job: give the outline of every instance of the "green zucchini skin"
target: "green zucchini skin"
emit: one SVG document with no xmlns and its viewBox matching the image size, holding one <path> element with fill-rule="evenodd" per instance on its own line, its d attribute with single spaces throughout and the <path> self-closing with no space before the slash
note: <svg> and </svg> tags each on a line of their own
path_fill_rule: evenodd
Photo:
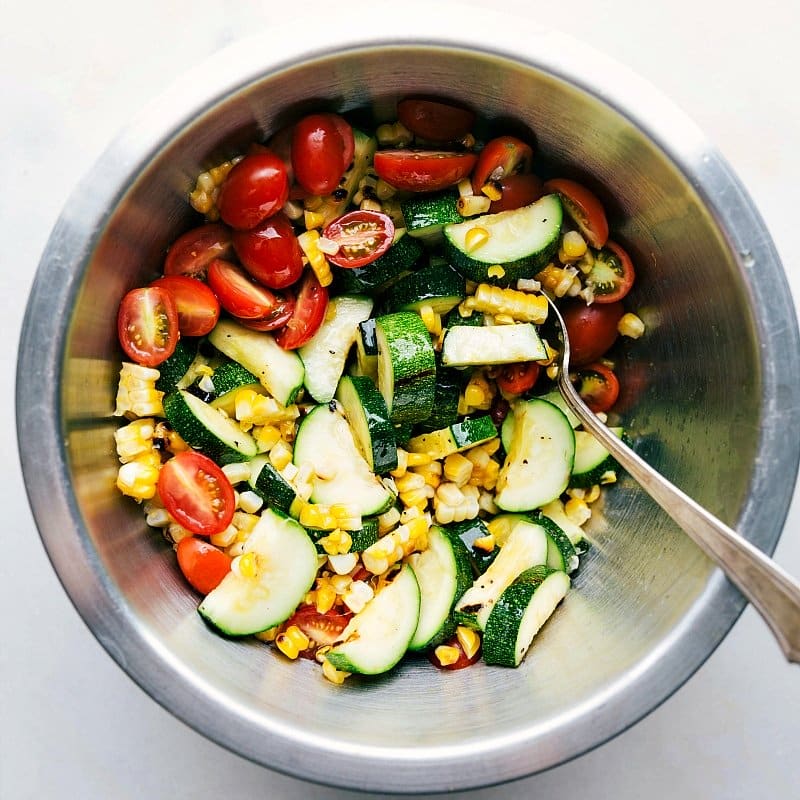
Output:
<svg viewBox="0 0 800 800">
<path fill-rule="evenodd" d="M 424 433 L 451 426 L 457 422 L 458 416 L 459 395 L 468 377 L 465 372 L 452 368 L 441 366 L 437 361 L 436 378 L 433 408 L 429 417 L 415 426 L 418 432 Z"/>
<path fill-rule="evenodd" d="M 570 488 L 587 488 L 600 483 L 606 472 L 618 470 L 619 465 L 615 458 L 603 448 L 589 432 L 583 431 L 576 431 L 576 448 L 574 468 L 570 480 Z M 626 435 L 621 427 L 614 427 L 609 429 L 625 442 L 629 443 Z"/>
<path fill-rule="evenodd" d="M 406 233 L 398 237 L 386 252 L 373 262 L 362 267 L 346 268 L 332 267 L 334 278 L 334 289 L 336 294 L 378 294 L 414 268 L 423 253 L 423 249 L 419 242 Z"/>
<path fill-rule="evenodd" d="M 252 489 L 260 496 L 267 506 L 288 515 L 297 495 L 293 488 L 270 462 L 267 456 L 262 455 L 250 460 L 251 474 L 249 482 Z"/>
<path fill-rule="evenodd" d="M 384 300 L 384 306 L 389 313 L 397 311 L 418 311 L 423 305 L 429 305 L 435 313 L 444 314 L 450 311 L 466 297 L 466 283 L 464 277 L 447 265 L 434 264 L 423 268 L 400 279 L 388 291 Z"/>
<path fill-rule="evenodd" d="M 177 385 L 187 372 L 196 356 L 199 343 L 197 339 L 189 338 L 182 338 L 178 342 L 172 355 L 157 367 L 160 374 L 155 384 L 156 389 L 167 394 L 175 390 Z"/>
<path fill-rule="evenodd" d="M 245 388 L 250 388 L 259 393 L 264 391 L 257 377 L 235 361 L 227 361 L 215 369 L 212 379 L 216 395 L 210 404 L 216 408 L 221 408 L 233 416 L 235 405 L 235 397 L 238 391 Z"/>
<path fill-rule="evenodd" d="M 362 519 L 362 528 L 355 531 L 346 531 L 351 538 L 351 545 L 348 552 L 361 552 L 369 547 L 377 541 L 379 537 L 377 517 L 367 517 Z M 327 553 L 319 542 L 323 538 L 329 535 L 332 531 L 313 528 L 305 528 L 308 534 L 314 542 L 318 553 L 323 555 Z"/>
<path fill-rule="evenodd" d="M 458 193 L 451 190 L 439 193 L 414 195 L 401 203 L 401 210 L 410 236 L 428 240 L 438 240 L 445 225 L 462 222 L 464 218 L 459 214 L 457 205 Z"/>
</svg>

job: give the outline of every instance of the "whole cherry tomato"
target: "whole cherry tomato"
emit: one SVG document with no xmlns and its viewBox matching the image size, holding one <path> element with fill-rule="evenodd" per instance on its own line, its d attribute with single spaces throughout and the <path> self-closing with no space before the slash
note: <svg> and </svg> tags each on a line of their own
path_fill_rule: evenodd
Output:
<svg viewBox="0 0 800 800">
<path fill-rule="evenodd" d="M 130 290 L 123 298 L 118 311 L 117 329 L 120 345 L 129 358 L 136 363 L 148 367 L 156 367 L 172 355 L 179 339 L 179 322 L 176 304 L 172 296 L 166 289 L 159 287 L 147 287 Z"/>
<path fill-rule="evenodd" d="M 571 366 L 581 367 L 596 361 L 608 351 L 617 339 L 618 333 L 617 326 L 624 313 L 622 302 L 586 305 L 582 300 L 574 300 L 563 307 L 562 312 L 570 342 L 571 354 Z"/>
<path fill-rule="evenodd" d="M 601 248 L 605 246 L 609 233 L 609 228 L 604 208 L 599 199 L 588 189 L 578 182 L 568 179 L 560 178 L 547 181 L 544 186 L 545 192 L 558 194 L 567 213 L 578 227 L 585 239 L 595 248 Z"/>
<path fill-rule="evenodd" d="M 191 337 L 202 336 L 210 332 L 217 323 L 220 313 L 220 304 L 212 290 L 200 280 L 186 275 L 169 275 L 156 280 L 150 285 L 165 289 L 172 297 L 176 305 L 180 335 Z"/>
<path fill-rule="evenodd" d="M 326 288 L 322 287 L 313 272 L 308 270 L 303 279 L 296 300 L 294 312 L 285 327 L 276 334 L 276 342 L 283 348 L 287 350 L 297 349 L 310 340 L 321 326 L 324 320 L 328 302 L 328 292 Z"/>
<path fill-rule="evenodd" d="M 427 99 L 407 98 L 397 104 L 398 120 L 415 135 L 431 142 L 444 143 L 461 139 L 471 130 L 475 120 L 475 114 L 470 110 L 447 103 Z"/>
<path fill-rule="evenodd" d="M 227 258 L 232 255 L 233 249 L 230 229 L 225 225 L 218 223 L 210 223 L 190 230 L 179 237 L 169 248 L 164 265 L 164 275 L 186 275 L 205 280 L 208 266 L 215 258 Z"/>
<path fill-rule="evenodd" d="M 533 157 L 533 149 L 527 144 L 514 136 L 501 136 L 489 141 L 480 152 L 472 176 L 473 192 L 480 195 L 483 186 L 490 182 L 500 182 L 514 174 L 530 171 Z"/>
<path fill-rule="evenodd" d="M 283 161 L 275 154 L 265 149 L 263 152 L 255 152 L 246 156 L 231 169 L 220 188 L 217 204 L 222 220 L 233 228 L 239 230 L 246 230 L 254 227 L 264 220 L 281 210 L 288 198 L 289 186 L 287 171 Z"/>
<path fill-rule="evenodd" d="M 374 155 L 374 167 L 376 174 L 388 183 L 398 189 L 417 192 L 429 192 L 441 190 L 456 184 L 471 172 L 477 159 L 476 154 L 469 152 L 458 152 L 396 149 L 379 151 Z"/>
<path fill-rule="evenodd" d="M 303 266 L 301 249 L 291 224 L 284 214 L 279 213 L 264 221 L 251 230 L 233 232 L 233 246 L 240 261 L 249 274 L 263 285 L 273 289 L 282 289 L 292 284 L 299 279 Z"/>
<path fill-rule="evenodd" d="M 351 126 L 339 115 L 327 113 L 307 115 L 295 125 L 292 136 L 291 156 L 296 180 L 300 186 L 312 194 L 319 195 L 330 194 L 338 185 L 344 173 L 352 161 L 354 152 L 354 138 Z"/>
<path fill-rule="evenodd" d="M 217 587 L 230 571 L 232 559 L 225 553 L 208 542 L 194 537 L 186 537 L 178 543 L 176 552 L 179 568 L 190 585 L 204 596 Z"/>
</svg>

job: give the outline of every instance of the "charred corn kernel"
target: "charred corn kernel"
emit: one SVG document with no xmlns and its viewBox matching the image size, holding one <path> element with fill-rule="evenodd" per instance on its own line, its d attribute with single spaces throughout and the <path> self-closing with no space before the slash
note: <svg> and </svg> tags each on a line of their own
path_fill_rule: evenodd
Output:
<svg viewBox="0 0 800 800">
<path fill-rule="evenodd" d="M 165 535 L 168 540 L 177 545 L 181 541 L 186 538 L 190 538 L 194 535 L 178 523 L 173 521 L 165 530 Z"/>
<path fill-rule="evenodd" d="M 442 332 L 442 327 L 441 316 L 433 311 L 433 307 L 427 304 L 423 304 L 418 311 L 423 323 L 430 334 L 437 336 Z"/>
<path fill-rule="evenodd" d="M 581 234 L 577 231 L 569 231 L 563 236 L 558 253 L 559 260 L 563 263 L 567 263 L 578 260 L 587 252 L 587 243 Z"/>
<path fill-rule="evenodd" d="M 298 236 L 298 241 L 314 273 L 322 286 L 328 286 L 332 281 L 332 272 L 324 253 L 319 248 L 320 233 L 313 229 L 321 226 L 324 220 L 321 214 L 306 211 L 305 216 L 307 230 Z M 309 219 L 312 215 L 319 218 L 316 224 L 309 224 Z"/>
<path fill-rule="evenodd" d="M 645 330 L 645 326 L 640 317 L 635 314 L 629 312 L 624 314 L 618 323 L 617 328 L 618 332 L 623 336 L 630 338 L 637 339 L 641 337 Z"/>
<path fill-rule="evenodd" d="M 220 187 L 233 167 L 243 157 L 239 156 L 233 159 L 225 161 L 198 175 L 196 180 L 194 189 L 189 193 L 189 203 L 197 212 L 204 214 L 207 220 L 212 222 L 219 219 L 219 212 L 216 204 Z"/>
<path fill-rule="evenodd" d="M 338 685 L 342 685 L 349 676 L 350 673 L 337 669 L 325 658 L 322 663 L 322 670 L 324 678 L 332 683 Z"/>
<path fill-rule="evenodd" d="M 279 471 L 292 461 L 293 454 L 293 450 L 282 438 L 272 447 L 269 453 L 269 458 L 272 465 Z"/>
<path fill-rule="evenodd" d="M 462 304 L 474 310 L 493 315 L 504 314 L 520 322 L 532 322 L 536 324 L 541 324 L 547 319 L 548 305 L 546 298 L 541 295 L 536 295 L 509 288 L 502 288 L 483 283 L 477 287 L 474 295 L 466 299 Z"/>
<path fill-rule="evenodd" d="M 159 528 L 165 528 L 173 521 L 166 509 L 162 508 L 156 508 L 146 512 L 146 522 L 149 526 Z"/>
<path fill-rule="evenodd" d="M 315 593 L 315 607 L 318 612 L 324 614 L 332 608 L 336 600 L 336 591 L 329 585 L 324 585 L 317 589 Z"/>
<path fill-rule="evenodd" d="M 394 528 L 400 521 L 401 513 L 395 506 L 388 511 L 378 517 L 378 525 L 379 533 L 383 534 Z"/>
<path fill-rule="evenodd" d="M 163 416 L 163 406 L 162 401 L 164 393 L 157 390 L 154 385 L 160 376 L 159 370 L 124 361 L 120 369 L 114 416 L 133 416 L 138 417 Z"/>
<path fill-rule="evenodd" d="M 434 654 L 438 661 L 443 666 L 448 666 L 457 662 L 460 656 L 460 651 L 457 647 L 446 645 L 439 645 L 434 649 Z"/>
<path fill-rule="evenodd" d="M 459 625 L 456 629 L 456 637 L 463 651 L 467 658 L 471 659 L 477 654 L 481 644 L 481 640 L 480 636 L 475 630 Z"/>
<path fill-rule="evenodd" d="M 349 553 L 352 543 L 352 537 L 345 531 L 337 528 L 330 532 L 327 536 L 321 538 L 318 542 L 328 556 L 332 556 Z"/>
<path fill-rule="evenodd" d="M 481 491 L 478 502 L 479 510 L 491 515 L 495 515 L 499 513 L 499 509 L 495 502 L 493 493 L 489 491 Z"/>
<path fill-rule="evenodd" d="M 256 633 L 255 636 L 258 639 L 265 642 L 274 642 L 279 632 L 279 627 L 277 626 L 261 632 Z"/>
<path fill-rule="evenodd" d="M 227 548 L 236 541 L 238 533 L 237 527 L 232 523 L 223 531 L 219 533 L 211 535 L 209 538 L 210 543 L 218 547 Z"/>
<path fill-rule="evenodd" d="M 465 237 L 465 248 L 468 253 L 472 253 L 484 245 L 489 241 L 490 235 L 488 230 L 479 226 L 475 226 L 468 231 Z"/>
<path fill-rule="evenodd" d="M 245 482 L 250 479 L 250 467 L 248 462 L 235 462 L 222 466 L 222 470 L 232 485 Z"/>
<path fill-rule="evenodd" d="M 443 473 L 446 480 L 451 482 L 460 487 L 467 483 L 472 475 L 473 467 L 473 462 L 462 454 L 458 453 L 454 453 L 445 458 L 443 468 Z"/>
<path fill-rule="evenodd" d="M 237 506 L 239 508 L 243 511 L 250 514 L 255 514 L 263 505 L 263 500 L 257 493 L 248 490 L 240 494 L 238 499 Z"/>
<path fill-rule="evenodd" d="M 457 201 L 457 210 L 460 215 L 465 218 L 487 213 L 490 209 L 491 201 L 486 195 L 465 195 L 459 197 Z"/>
<path fill-rule="evenodd" d="M 495 182 L 489 181 L 481 188 L 481 192 L 492 201 L 499 201 L 502 197 L 502 190 Z"/>
<path fill-rule="evenodd" d="M 584 500 L 575 498 L 571 498 L 564 504 L 565 512 L 568 518 L 577 525 L 582 525 L 590 519 L 591 515 L 591 510 Z"/>
<path fill-rule="evenodd" d="M 359 580 L 352 582 L 343 596 L 343 601 L 350 611 L 354 613 L 359 613 L 374 596 L 374 590 L 367 582 Z"/>
<path fill-rule="evenodd" d="M 473 542 L 473 547 L 483 550 L 486 552 L 490 552 L 495 549 L 496 544 L 493 534 L 489 534 L 482 537 L 477 537 Z"/>
<path fill-rule="evenodd" d="M 487 276 L 491 278 L 501 278 L 505 276 L 505 269 L 500 265 L 495 264 L 489 267 L 487 271 Z"/>
<path fill-rule="evenodd" d="M 121 465 L 117 475 L 116 486 L 123 494 L 139 500 L 152 498 L 155 494 L 159 475 L 159 467 L 147 464 L 135 460 Z"/>
<path fill-rule="evenodd" d="M 400 493 L 399 498 L 406 509 L 411 508 L 417 508 L 421 510 L 427 506 L 428 496 L 425 490 L 425 486 L 423 482 L 423 486 L 409 491 Z"/>
<path fill-rule="evenodd" d="M 617 481 L 617 475 L 615 470 L 609 470 L 602 474 L 600 478 L 600 485 L 606 485 L 614 483 Z"/>
<path fill-rule="evenodd" d="M 356 566 L 359 560 L 357 553 L 342 553 L 344 554 L 328 555 L 328 565 L 335 574 L 340 575 L 348 575 Z"/>
<path fill-rule="evenodd" d="M 393 123 L 386 123 L 379 126 L 376 130 L 376 138 L 380 146 L 402 146 L 410 144 L 413 139 L 413 135 L 400 121 Z"/>
<path fill-rule="evenodd" d="M 425 480 L 423 476 L 415 472 L 407 472 L 403 476 L 397 477 L 394 481 L 399 492 L 405 492 L 420 488 L 425 485 Z"/>
<path fill-rule="evenodd" d="M 595 484 L 590 487 L 585 496 L 584 501 L 588 504 L 590 504 L 597 501 L 601 494 L 601 490 L 599 484 Z"/>
</svg>

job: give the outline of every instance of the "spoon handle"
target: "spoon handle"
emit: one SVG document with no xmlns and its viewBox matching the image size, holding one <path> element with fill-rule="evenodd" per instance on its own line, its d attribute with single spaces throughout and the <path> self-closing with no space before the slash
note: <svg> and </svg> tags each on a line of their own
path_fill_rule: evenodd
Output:
<svg viewBox="0 0 800 800">
<path fill-rule="evenodd" d="M 772 631 L 788 661 L 800 663 L 800 585 L 773 561 L 732 529 L 725 525 L 657 472 L 599 421 L 583 402 L 572 385 L 566 372 L 560 369 L 558 381 L 560 390 L 566 402 L 584 425 L 661 507 L 723 571 L 760 613 Z"/>
</svg>

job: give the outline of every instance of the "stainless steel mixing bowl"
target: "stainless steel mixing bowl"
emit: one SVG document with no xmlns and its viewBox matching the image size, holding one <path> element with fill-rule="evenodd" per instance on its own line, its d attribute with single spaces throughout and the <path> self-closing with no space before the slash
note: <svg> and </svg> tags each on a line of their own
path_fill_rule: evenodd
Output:
<svg viewBox="0 0 800 800">
<path fill-rule="evenodd" d="M 348 110 L 368 104 L 378 119 L 390 119 L 397 97 L 413 91 L 449 96 L 481 110 L 485 119 L 534 132 L 540 156 L 602 188 L 616 236 L 629 246 L 639 268 L 639 282 L 628 302 L 648 323 L 645 338 L 627 344 L 620 358 L 622 418 L 646 458 L 706 507 L 768 552 L 776 545 L 795 483 L 798 443 L 800 382 L 798 330 L 785 278 L 766 229 L 737 178 L 696 127 L 652 88 L 597 53 L 551 32 L 489 29 L 459 23 L 451 38 L 421 42 L 399 29 L 395 39 L 378 42 L 344 38 L 335 49 L 305 36 L 304 50 L 268 37 L 238 44 L 199 69 L 156 104 L 113 144 L 65 207 L 40 264 L 22 335 L 17 388 L 21 456 L 32 507 L 53 565 L 81 615 L 108 652 L 154 699 L 209 738 L 260 763 L 307 779 L 371 790 L 426 791 L 471 787 L 504 781 L 550 767 L 605 741 L 648 713 L 686 680 L 720 642 L 743 608 L 743 600 L 703 555 L 630 481 L 622 478 L 591 525 L 596 545 L 586 558 L 570 595 L 517 671 L 484 667 L 444 675 L 422 663 L 407 662 L 389 676 L 332 687 L 308 663 L 289 663 L 259 642 L 225 640 L 205 628 L 164 540 L 145 526 L 140 509 L 114 491 L 113 396 L 120 357 L 115 338 L 115 308 L 124 291 L 157 275 L 166 246 L 191 220 L 185 197 L 197 172 L 309 109 Z"/>
</svg>

